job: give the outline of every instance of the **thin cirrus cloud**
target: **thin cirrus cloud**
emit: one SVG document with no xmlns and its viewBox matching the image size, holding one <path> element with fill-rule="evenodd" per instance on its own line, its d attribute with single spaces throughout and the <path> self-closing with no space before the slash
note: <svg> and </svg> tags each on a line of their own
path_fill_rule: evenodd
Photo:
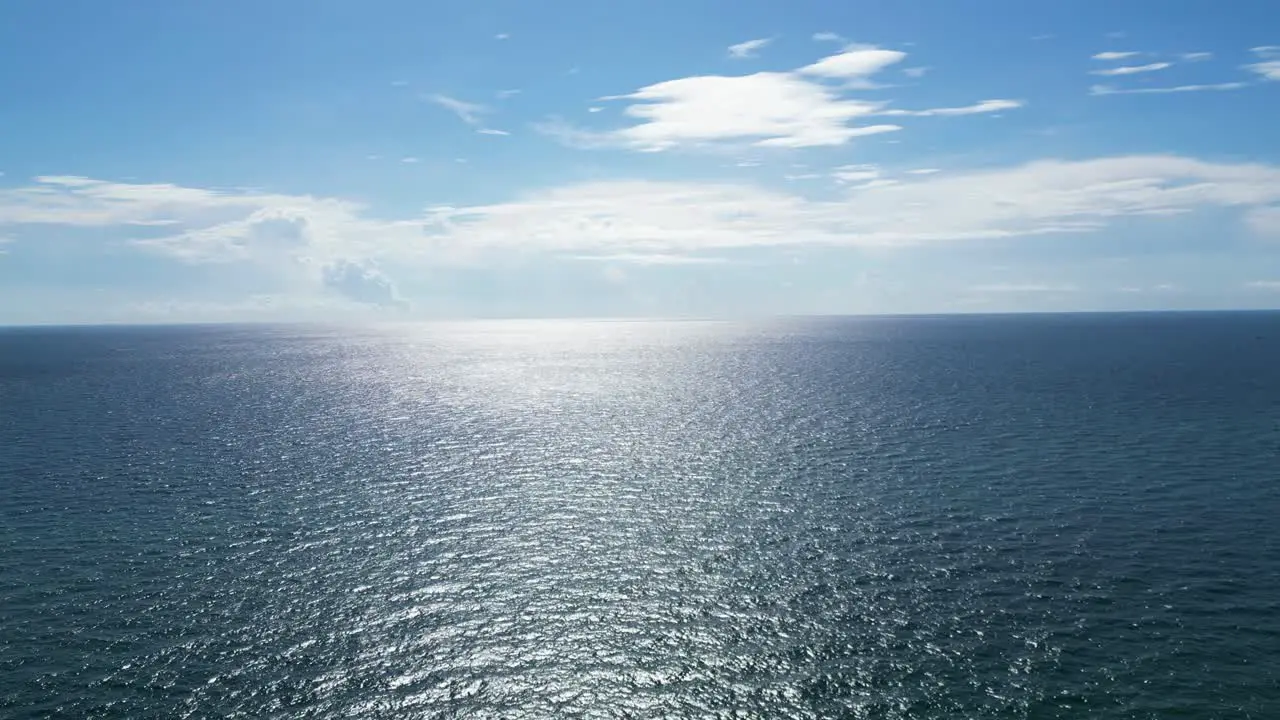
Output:
<svg viewBox="0 0 1280 720">
<path fill-rule="evenodd" d="M 757 57 L 759 51 L 772 42 L 770 38 L 760 38 L 746 41 L 729 46 L 728 51 L 728 57 L 735 59 L 744 59 Z"/>
<path fill-rule="evenodd" d="M 1135 51 L 1107 51 L 1098 53 L 1092 56 L 1092 59 L 1103 61 L 1113 61 L 1126 59 L 1138 56 L 1142 53 Z"/>
<path fill-rule="evenodd" d="M 499 130 L 485 127 L 481 118 L 490 112 L 490 108 L 484 105 L 465 101 L 441 94 L 434 94 L 427 97 L 429 101 L 453 113 L 466 124 L 476 129 L 477 133 L 489 135 L 510 135 L 507 131 Z"/>
<path fill-rule="evenodd" d="M 991 113 L 1024 107 L 1025 102 L 1016 100 L 986 100 L 967 106 L 929 109 L 923 110 L 907 110 L 893 109 L 882 111 L 880 115 L 895 116 L 931 117 L 938 116 L 958 116 Z"/>
<path fill-rule="evenodd" d="M 1226 82 L 1211 84 L 1195 84 L 1165 87 L 1143 88 L 1118 88 L 1106 85 L 1095 85 L 1090 88 L 1090 94 L 1097 96 L 1135 94 L 1162 94 L 1209 91 L 1228 91 L 1241 89 L 1249 85 L 1244 82 Z"/>
<path fill-rule="evenodd" d="M 1023 106 L 1018 100 L 986 100 L 969 106 L 918 110 L 889 109 L 887 101 L 858 99 L 849 95 L 851 90 L 883 70 L 902 62 L 907 56 L 905 52 L 869 47 L 851 47 L 790 71 L 731 76 L 717 75 L 684 77 L 648 85 L 632 93 L 601 98 L 606 101 L 633 100 L 622 112 L 637 123 L 609 131 L 595 131 L 574 127 L 562 121 L 549 121 L 536 126 L 542 131 L 576 147 L 621 147 L 648 152 L 728 142 L 742 142 L 761 147 L 796 148 L 843 145 L 854 138 L 900 131 L 901 125 L 874 121 L 875 116 L 955 116 L 995 112 Z"/>
<path fill-rule="evenodd" d="M 1091 74 L 1103 76 L 1120 76 L 1137 74 L 1157 71 L 1166 69 L 1172 66 L 1172 63 L 1166 62 L 1156 62 L 1143 65 L 1133 66 L 1122 66 L 1091 71 Z"/>
</svg>

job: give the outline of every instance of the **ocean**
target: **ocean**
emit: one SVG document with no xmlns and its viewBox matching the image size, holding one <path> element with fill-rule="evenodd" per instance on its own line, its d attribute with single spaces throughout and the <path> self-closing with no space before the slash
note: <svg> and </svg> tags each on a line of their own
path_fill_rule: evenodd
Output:
<svg viewBox="0 0 1280 720">
<path fill-rule="evenodd" d="M 0 330 L 0 718 L 1280 718 L 1280 313 L 1183 313 L 783 319 L 756 322 L 524 321 L 349 327 L 273 326 L 18 328 Z"/>
</svg>

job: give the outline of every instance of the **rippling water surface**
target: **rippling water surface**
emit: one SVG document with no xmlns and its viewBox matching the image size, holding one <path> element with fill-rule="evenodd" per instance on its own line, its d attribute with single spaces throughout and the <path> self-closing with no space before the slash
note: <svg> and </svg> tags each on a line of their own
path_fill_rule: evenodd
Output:
<svg viewBox="0 0 1280 720">
<path fill-rule="evenodd" d="M 950 718 L 1280 718 L 1280 314 L 796 320 L 770 323 L 507 322 L 344 329 L 242 327 L 0 330 L 0 718 L 494 718 L 623 717 Z"/>
</svg>

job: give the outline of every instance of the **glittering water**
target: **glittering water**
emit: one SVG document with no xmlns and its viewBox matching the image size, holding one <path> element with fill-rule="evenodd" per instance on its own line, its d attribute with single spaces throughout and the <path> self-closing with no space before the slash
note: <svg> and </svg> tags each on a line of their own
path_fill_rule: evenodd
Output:
<svg viewBox="0 0 1280 720">
<path fill-rule="evenodd" d="M 1280 715 L 1280 314 L 798 320 L 763 324 L 620 322 L 485 323 L 350 330 L 299 328 L 38 329 L 0 331 L 0 717 L 153 718 L 647 717 L 928 718 L 1268 718 Z"/>
</svg>

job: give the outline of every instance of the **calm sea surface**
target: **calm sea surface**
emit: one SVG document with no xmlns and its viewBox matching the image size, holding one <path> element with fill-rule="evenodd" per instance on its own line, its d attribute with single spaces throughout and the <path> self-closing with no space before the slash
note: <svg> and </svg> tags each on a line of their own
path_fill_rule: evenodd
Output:
<svg viewBox="0 0 1280 720">
<path fill-rule="evenodd" d="M 766 323 L 502 322 L 347 329 L 284 327 L 0 329 L 0 718 L 660 718 L 1280 718 L 1280 313 L 793 320 Z"/>
</svg>

